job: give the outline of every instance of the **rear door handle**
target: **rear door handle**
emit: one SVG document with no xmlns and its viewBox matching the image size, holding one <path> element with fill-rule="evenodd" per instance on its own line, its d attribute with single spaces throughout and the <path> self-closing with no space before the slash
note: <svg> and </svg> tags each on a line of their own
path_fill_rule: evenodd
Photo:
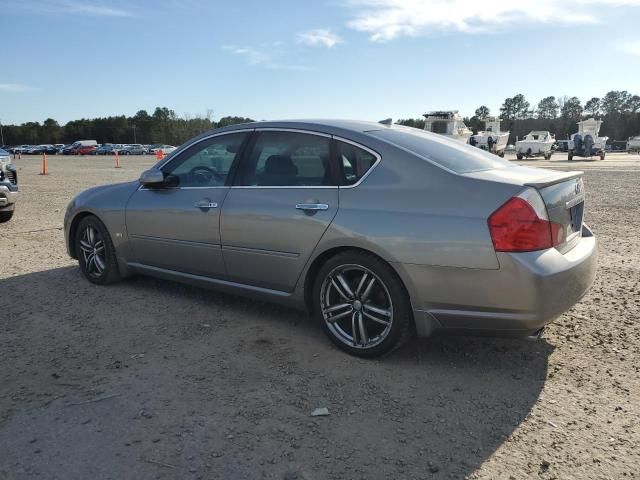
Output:
<svg viewBox="0 0 640 480">
<path fill-rule="evenodd" d="M 215 208 L 219 207 L 217 203 L 206 200 L 203 200 L 196 202 L 194 206 L 197 208 L 202 209 L 206 209 Z"/>
<path fill-rule="evenodd" d="M 296 209 L 306 211 L 313 211 L 328 210 L 329 206 L 328 204 L 318 203 L 299 203 L 301 204 L 296 204 Z"/>
</svg>

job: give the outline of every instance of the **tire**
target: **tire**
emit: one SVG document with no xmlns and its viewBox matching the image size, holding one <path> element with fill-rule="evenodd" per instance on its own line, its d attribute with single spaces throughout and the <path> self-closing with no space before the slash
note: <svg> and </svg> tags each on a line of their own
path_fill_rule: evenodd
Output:
<svg viewBox="0 0 640 480">
<path fill-rule="evenodd" d="M 4 223 L 10 221 L 14 214 L 14 210 L 7 210 L 5 211 L 0 211 L 0 223 Z"/>
<path fill-rule="evenodd" d="M 522 160 L 523 159 L 523 155 L 521 154 L 517 154 L 516 157 L 518 160 Z"/>
<path fill-rule="evenodd" d="M 572 161 L 573 159 L 573 154 L 574 153 L 570 152 L 568 154 L 568 161 Z"/>
<path fill-rule="evenodd" d="M 118 268 L 116 256 L 112 241 L 106 228 L 100 220 L 92 215 L 86 217 L 81 220 L 76 231 L 75 240 L 75 250 L 77 255 L 80 268 L 83 274 L 90 282 L 100 285 L 105 285 L 118 282 L 121 278 Z M 92 256 L 98 258 L 92 262 Z M 93 233 L 92 235 L 88 234 L 90 229 Z"/>
<path fill-rule="evenodd" d="M 331 258 L 322 266 L 315 280 L 313 290 L 313 310 L 324 331 L 332 342 L 343 351 L 358 357 L 371 358 L 387 354 L 398 348 L 408 340 L 413 330 L 413 317 L 409 297 L 398 275 L 387 263 L 372 254 L 356 251 L 346 251 Z"/>
<path fill-rule="evenodd" d="M 600 160 L 604 160 L 606 155 L 605 153 L 601 153 L 600 156 Z"/>
</svg>

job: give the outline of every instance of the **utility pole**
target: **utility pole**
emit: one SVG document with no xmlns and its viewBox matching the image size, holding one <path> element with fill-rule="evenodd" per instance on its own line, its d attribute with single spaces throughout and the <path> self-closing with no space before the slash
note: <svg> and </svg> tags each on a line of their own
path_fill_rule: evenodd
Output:
<svg viewBox="0 0 640 480">
<path fill-rule="evenodd" d="M 134 144 L 137 144 L 136 131 L 136 126 L 135 124 L 132 126 L 133 130 L 134 140 Z"/>
<path fill-rule="evenodd" d="M 0 121 L 0 145 L 4 145 L 4 140 L 2 124 L 1 119 Z"/>
</svg>

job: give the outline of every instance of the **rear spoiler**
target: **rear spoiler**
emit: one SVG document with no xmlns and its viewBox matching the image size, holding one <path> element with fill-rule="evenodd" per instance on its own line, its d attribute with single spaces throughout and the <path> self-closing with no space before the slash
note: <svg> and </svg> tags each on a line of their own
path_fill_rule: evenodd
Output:
<svg viewBox="0 0 640 480">
<path fill-rule="evenodd" d="M 567 172 L 559 173 L 556 175 L 550 176 L 537 181 L 525 183 L 525 186 L 533 187 L 538 189 L 543 188 L 569 180 L 580 177 L 585 173 L 582 171 L 573 171 L 571 172 Z"/>
</svg>

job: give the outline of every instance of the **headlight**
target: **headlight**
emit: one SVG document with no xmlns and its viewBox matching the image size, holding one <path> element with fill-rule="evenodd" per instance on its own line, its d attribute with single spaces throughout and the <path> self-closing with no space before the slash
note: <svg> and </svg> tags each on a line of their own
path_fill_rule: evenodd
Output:
<svg viewBox="0 0 640 480">
<path fill-rule="evenodd" d="M 11 165 L 11 158 L 7 156 L 0 156 L 0 169 L 4 170 L 5 169 L 10 165 Z"/>
</svg>

